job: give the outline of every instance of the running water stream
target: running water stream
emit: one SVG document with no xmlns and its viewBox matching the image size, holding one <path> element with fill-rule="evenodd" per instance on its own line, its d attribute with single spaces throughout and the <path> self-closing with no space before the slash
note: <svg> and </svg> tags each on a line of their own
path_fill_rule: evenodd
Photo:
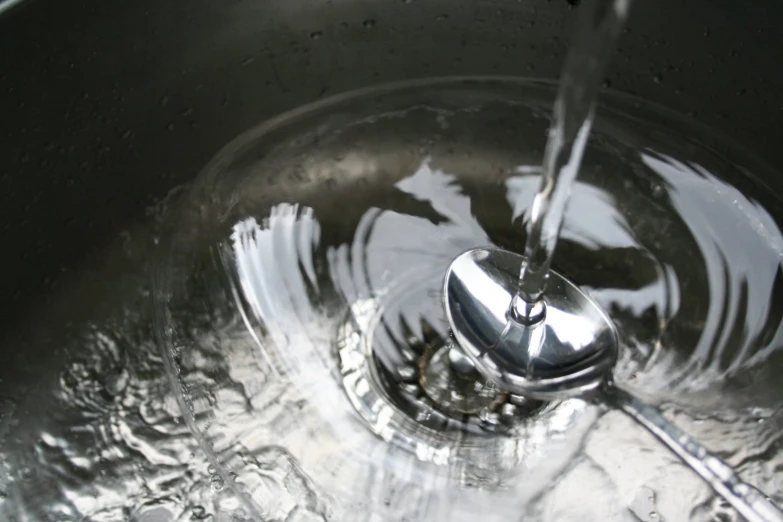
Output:
<svg viewBox="0 0 783 522">
<path fill-rule="evenodd" d="M 572 186 L 578 174 L 592 125 L 595 103 L 618 37 L 626 21 L 631 0 L 596 0 L 583 3 L 560 79 L 558 93 L 553 110 L 553 120 L 545 150 L 541 171 L 541 184 L 533 202 L 527 226 L 527 238 L 524 250 L 525 258 L 520 271 L 518 293 L 512 304 L 513 317 L 526 323 L 539 321 L 544 316 L 544 307 L 539 304 L 545 291 L 549 271 L 555 251 Z"/>
<path fill-rule="evenodd" d="M 783 206 L 773 190 L 775 174 L 730 144 L 703 146 L 701 140 L 718 141 L 706 130 L 639 100 L 604 92 L 600 111 L 594 111 L 599 84 L 629 8 L 628 0 L 597 0 L 581 4 L 575 36 L 559 86 L 534 81 L 492 78 L 432 80 L 377 87 L 332 98 L 268 121 L 231 142 L 206 168 L 168 215 L 154 289 L 156 330 L 185 424 L 195 435 L 220 484 L 233 493 L 244 512 L 263 520 L 489 520 L 504 521 L 526 515 L 535 520 L 706 520 L 732 513 L 646 433 L 578 399 L 543 403 L 500 390 L 455 360 L 441 301 L 444 275 L 454 257 L 472 247 L 495 246 L 527 254 L 528 263 L 520 270 L 518 317 L 534 320 L 551 266 L 590 294 L 616 325 L 621 349 L 615 380 L 663 409 L 692 436 L 718 452 L 753 485 L 773 493 L 783 476 L 769 467 L 783 462 L 781 397 L 772 368 L 780 367 L 783 236 L 779 227 Z M 527 242 L 521 245 L 520 222 L 527 216 Z"/>
<path fill-rule="evenodd" d="M 117 240 L 116 248 L 61 296 L 59 314 L 49 311 L 35 319 L 42 346 L 61 345 L 63 362 L 52 375 L 30 369 L 52 387 L 46 400 L 30 392 L 0 427 L 0 518 L 6 520 L 363 522 L 508 520 L 645 522 L 737 520 L 737 514 L 643 430 L 624 417 L 576 400 L 544 404 L 507 393 L 452 369 L 441 290 L 448 264 L 464 250 L 485 245 L 526 252 L 521 225 L 539 215 L 530 237 L 539 236 L 536 273 L 545 277 L 549 265 L 590 293 L 616 324 L 621 346 L 615 381 L 662 409 L 668 418 L 733 466 L 745 481 L 783 501 L 783 262 L 783 206 L 780 175 L 727 138 L 643 100 L 603 91 L 599 110 L 564 111 L 563 92 L 582 100 L 595 99 L 583 83 L 564 84 L 509 78 L 449 78 L 380 86 L 327 99 L 258 125 L 226 146 L 191 184 L 171 196 L 164 211 L 151 213 L 152 224 Z M 582 2 L 592 27 L 609 27 L 624 2 Z M 573 49 L 568 61 L 600 77 L 596 63 L 578 57 L 609 54 L 612 38 Z M 560 154 L 544 139 L 554 119 L 560 121 Z M 99 313 L 72 306 L 83 301 L 88 287 Z M 546 282 L 539 277 L 526 296 L 539 295 Z M 542 195 L 541 157 L 549 158 Z M 19 344 L 4 348 L 26 353 L 35 347 Z"/>
</svg>

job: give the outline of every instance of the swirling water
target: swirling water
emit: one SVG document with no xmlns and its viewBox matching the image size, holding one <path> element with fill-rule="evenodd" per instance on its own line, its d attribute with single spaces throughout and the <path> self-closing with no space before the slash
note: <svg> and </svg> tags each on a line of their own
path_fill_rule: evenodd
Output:
<svg viewBox="0 0 783 522">
<path fill-rule="evenodd" d="M 92 265 L 63 284 L 56 296 L 41 305 L 34 320 L 3 340 L 3 354 L 14 354 L 10 371 L 5 371 L 0 386 L 0 493 L 0 520 L 12 522 L 67 521 L 102 521 L 164 522 L 192 520 L 227 520 L 242 506 L 231 492 L 217 492 L 212 484 L 208 461 L 199 450 L 178 409 L 151 326 L 149 258 L 157 238 L 154 225 L 149 223 L 130 229 Z"/>
<path fill-rule="evenodd" d="M 490 244 L 519 251 L 525 243 L 518 231 L 541 180 L 536 166 L 549 123 L 552 86 L 508 80 L 446 81 L 382 88 L 309 108 L 251 131 L 219 155 L 189 192 L 168 233 L 158 284 L 158 327 L 190 426 L 201 437 L 221 474 L 236 473 L 233 485 L 258 517 L 284 520 L 295 515 L 327 520 L 466 520 L 479 515 L 492 520 L 525 517 L 535 520 L 704 519 L 733 516 L 691 473 L 627 420 L 576 400 L 537 410 L 499 431 L 507 406 L 490 396 L 486 408 L 454 416 L 454 405 L 470 409 L 458 392 L 446 405 L 427 370 L 448 333 L 441 305 L 441 281 L 451 259 L 468 248 Z M 623 345 L 617 379 L 663 409 L 698 439 L 740 469 L 745 479 L 766 491 L 780 491 L 781 388 L 774 376 L 781 366 L 781 204 L 775 192 L 776 174 L 727 145 L 717 149 L 712 135 L 659 110 L 613 95 L 600 110 L 566 214 L 554 267 L 587 290 L 616 321 Z M 308 496 L 277 503 L 263 480 L 247 470 L 247 457 L 271 446 L 283 451 L 306 477 Z"/>
<path fill-rule="evenodd" d="M 518 234 L 540 180 L 537 167 L 544 147 L 554 89 L 537 82 L 486 79 L 437 81 L 376 89 L 307 108 L 253 130 L 223 150 L 195 182 L 152 218 L 163 224 L 134 231 L 76 284 L 64 289 L 60 307 L 38 318 L 36 342 L 12 347 L 31 360 L 27 391 L 4 379 L 0 457 L 0 516 L 3 520 L 268 521 L 563 520 L 740 520 L 703 483 L 628 418 L 575 400 L 535 410 L 505 431 L 493 430 L 501 403 L 466 423 L 432 400 L 421 380 L 406 376 L 447 333 L 440 303 L 442 276 L 452 258 L 469 247 L 492 244 L 519 251 L 526 240 Z M 743 478 L 783 502 L 783 387 L 780 382 L 783 305 L 783 212 L 776 174 L 710 132 L 635 100 L 605 95 L 567 211 L 554 267 L 587 289 L 617 323 L 623 343 L 617 378 L 628 388 L 661 407 L 674 422 L 738 469 Z M 73 298 L 85 299 L 88 287 L 93 307 L 72 311 Z M 32 364 L 43 349 L 51 360 L 41 367 Z M 147 264 L 152 249 L 160 258 Z"/>
</svg>

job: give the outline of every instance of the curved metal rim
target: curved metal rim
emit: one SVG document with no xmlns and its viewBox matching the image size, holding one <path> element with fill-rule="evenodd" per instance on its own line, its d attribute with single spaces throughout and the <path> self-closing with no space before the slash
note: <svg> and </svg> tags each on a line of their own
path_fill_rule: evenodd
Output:
<svg viewBox="0 0 783 522">
<path fill-rule="evenodd" d="M 572 287 L 598 311 L 609 326 L 611 335 L 614 340 L 614 350 L 609 358 L 603 353 L 595 353 L 574 365 L 579 369 L 564 376 L 537 379 L 533 380 L 506 372 L 499 371 L 493 363 L 477 356 L 469 350 L 463 350 L 483 376 L 509 392 L 541 400 L 561 399 L 567 396 L 578 396 L 597 388 L 604 382 L 611 379 L 612 370 L 616 361 L 619 344 L 619 335 L 610 317 L 594 299 L 577 285 L 555 270 L 549 270 L 566 285 Z M 447 287 L 452 271 L 451 265 L 445 275 L 443 285 L 443 302 L 451 332 L 458 344 L 462 346 L 468 342 L 455 326 L 447 296 Z M 457 256 L 455 261 L 476 251 L 485 249 L 479 247 L 469 249 Z M 501 248 L 497 250 L 516 256 L 521 255 Z"/>
</svg>

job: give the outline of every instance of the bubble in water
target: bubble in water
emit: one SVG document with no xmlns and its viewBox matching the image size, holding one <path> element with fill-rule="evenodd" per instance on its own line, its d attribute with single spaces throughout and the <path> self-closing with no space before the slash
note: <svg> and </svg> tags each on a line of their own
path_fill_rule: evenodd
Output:
<svg viewBox="0 0 783 522">
<path fill-rule="evenodd" d="M 210 480 L 211 488 L 215 491 L 221 491 L 224 487 L 224 480 L 218 475 L 213 475 Z"/>
<path fill-rule="evenodd" d="M 137 511 L 132 519 L 133 522 L 173 522 L 174 516 L 171 511 L 164 506 L 156 505 L 148 506 L 142 508 Z"/>
<path fill-rule="evenodd" d="M 367 29 L 370 29 L 376 26 L 376 20 L 372 19 L 368 19 L 363 22 L 363 27 Z"/>
<path fill-rule="evenodd" d="M 197 505 L 191 509 L 191 520 L 205 520 L 211 516 L 208 514 L 206 509 L 203 506 Z"/>
</svg>

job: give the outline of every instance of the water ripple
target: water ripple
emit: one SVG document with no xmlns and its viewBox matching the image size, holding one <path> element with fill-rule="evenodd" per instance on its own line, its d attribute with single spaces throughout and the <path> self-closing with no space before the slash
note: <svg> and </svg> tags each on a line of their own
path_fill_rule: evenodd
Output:
<svg viewBox="0 0 783 522">
<path fill-rule="evenodd" d="M 363 369 L 369 366 L 393 375 L 420 359 L 423 346 L 449 336 L 440 301 L 443 275 L 452 258 L 470 247 L 493 245 L 520 251 L 525 240 L 521 225 L 540 179 L 533 165 L 539 159 L 551 97 L 548 86 L 504 82 L 454 84 L 365 93 L 352 105 L 320 106 L 259 127 L 227 148 L 196 183 L 171 221 L 156 285 L 158 333 L 186 422 L 212 465 L 206 484 L 226 497 L 236 516 L 276 520 L 508 520 L 524 515 L 537 520 L 697 520 L 726 515 L 708 488 L 628 418 L 573 401 L 556 414 L 535 416 L 512 436 L 492 443 L 439 431 L 404 413 Z M 685 430 L 737 467 L 743 478 L 767 491 L 781 491 L 781 388 L 778 377 L 783 342 L 781 206 L 778 197 L 739 166 L 688 140 L 693 131 L 673 116 L 654 113 L 649 121 L 672 120 L 665 128 L 639 124 L 641 116 L 625 116 L 626 105 L 619 97 L 598 121 L 567 211 L 554 267 L 587 290 L 616 321 L 622 344 L 616 379 L 664 409 Z M 69 399 L 95 411 L 116 395 L 132 405 L 133 374 L 121 351 L 103 341 L 107 357 L 100 372 L 117 376 L 108 385 L 80 384 L 94 378 L 89 367 L 74 367 L 65 382 Z M 160 468 L 173 467 L 178 457 L 151 443 L 148 430 L 108 431 L 113 440 Z M 405 446 L 400 433 L 417 433 Z"/>
</svg>

